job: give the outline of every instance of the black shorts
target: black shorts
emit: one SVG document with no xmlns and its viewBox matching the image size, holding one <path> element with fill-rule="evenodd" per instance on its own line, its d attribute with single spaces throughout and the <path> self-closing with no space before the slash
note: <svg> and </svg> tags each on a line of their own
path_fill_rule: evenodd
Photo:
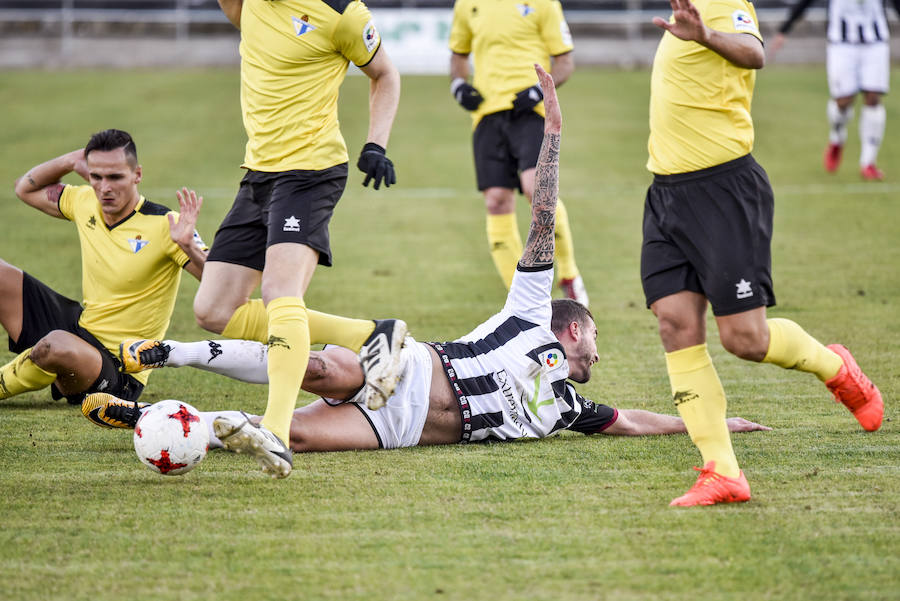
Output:
<svg viewBox="0 0 900 601">
<path fill-rule="evenodd" d="M 702 294 L 710 301 L 715 315 L 729 315 L 775 304 L 771 273 L 771 242 L 773 226 L 774 197 L 766 172 L 749 154 L 738 159 L 700 171 L 666 176 L 656 175 L 647 193 L 644 210 L 641 276 L 647 305 L 684 289 Z"/>
<path fill-rule="evenodd" d="M 271 245 L 287 242 L 303 244 L 319 252 L 319 265 L 332 266 L 328 224 L 345 187 L 348 171 L 348 164 L 344 163 L 321 171 L 294 170 L 283 172 L 248 171 L 242 180 L 232 207 L 217 231 L 207 260 L 237 264 L 260 271 L 264 269 L 266 249 Z"/>
<path fill-rule="evenodd" d="M 513 110 L 508 110 L 486 115 L 480 120 L 473 134 L 473 149 L 478 189 L 482 191 L 490 187 L 500 187 L 521 190 L 519 173 L 536 166 L 543 138 L 544 120 L 540 115 L 532 111 L 514 117 Z"/>
<path fill-rule="evenodd" d="M 83 393 L 66 397 L 71 404 L 80 404 L 86 394 L 97 392 L 106 392 L 126 400 L 135 400 L 141 395 L 144 385 L 130 374 L 120 373 L 120 361 L 95 337 L 87 330 L 79 325 L 79 319 L 84 308 L 77 302 L 58 293 L 27 273 L 23 273 L 23 285 L 22 304 L 23 308 L 22 329 L 18 340 L 9 339 L 9 350 L 15 353 L 20 353 L 32 347 L 52 330 L 61 330 L 74 334 L 97 349 L 101 355 L 102 365 L 100 374 L 95 382 Z M 64 397 L 53 384 L 50 389 L 54 400 Z"/>
</svg>

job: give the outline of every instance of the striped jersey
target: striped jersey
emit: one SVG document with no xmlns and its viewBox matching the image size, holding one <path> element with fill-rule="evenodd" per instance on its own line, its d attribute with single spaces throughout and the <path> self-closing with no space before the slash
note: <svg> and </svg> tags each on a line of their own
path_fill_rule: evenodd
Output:
<svg viewBox="0 0 900 601">
<path fill-rule="evenodd" d="M 552 265 L 528 272 L 520 266 L 514 276 L 506 304 L 503 309 L 465 336 L 452 342 L 432 344 L 440 356 L 461 408 L 463 420 L 462 442 L 489 440 L 508 440 L 522 438 L 544 438 L 565 428 L 589 434 L 602 431 L 617 420 L 617 410 L 593 402 L 577 394 L 567 379 L 569 372 L 567 360 L 562 345 L 550 329 L 552 312 L 550 294 L 553 281 Z"/>
<path fill-rule="evenodd" d="M 832 43 L 867 43 L 886 42 L 890 38 L 883 0 L 829 0 L 828 15 L 827 40 Z M 800 0 L 792 9 L 788 17 L 779 29 L 780 33 L 788 33 L 795 22 L 800 19 L 805 10 L 812 4 L 813 0 Z M 900 15 L 900 0 L 894 0 L 895 8 Z"/>
</svg>

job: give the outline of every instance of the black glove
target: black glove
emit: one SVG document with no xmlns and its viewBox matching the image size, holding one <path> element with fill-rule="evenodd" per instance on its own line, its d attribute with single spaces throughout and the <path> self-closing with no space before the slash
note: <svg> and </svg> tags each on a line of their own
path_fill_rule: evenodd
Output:
<svg viewBox="0 0 900 601">
<path fill-rule="evenodd" d="M 455 99 L 462 107 L 468 111 L 473 111 L 477 109 L 484 100 L 484 98 L 477 89 L 468 83 L 462 78 L 456 78 L 451 84 L 451 93 Z"/>
<path fill-rule="evenodd" d="M 542 90 L 538 85 L 534 85 L 517 93 L 513 103 L 513 111 L 516 115 L 528 112 L 534 109 L 537 104 L 542 101 L 544 96 Z"/>
<path fill-rule="evenodd" d="M 396 179 L 394 167 L 392 161 L 386 157 L 384 148 L 372 142 L 369 142 L 364 145 L 357 163 L 357 167 L 366 174 L 363 185 L 368 186 L 369 182 L 374 179 L 374 189 L 378 190 L 383 179 L 386 188 L 396 183 Z"/>
</svg>

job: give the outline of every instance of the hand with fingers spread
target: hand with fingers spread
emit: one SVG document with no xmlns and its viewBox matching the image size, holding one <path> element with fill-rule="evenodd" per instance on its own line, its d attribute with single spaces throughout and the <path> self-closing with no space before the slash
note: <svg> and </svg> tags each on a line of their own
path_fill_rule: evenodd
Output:
<svg viewBox="0 0 900 601">
<path fill-rule="evenodd" d="M 710 35 L 710 29 L 705 25 L 697 8 L 690 0 L 669 0 L 673 13 L 673 23 L 659 17 L 654 17 L 651 22 L 682 40 L 698 42 L 702 45 L 706 46 Z"/>
<path fill-rule="evenodd" d="M 167 215 L 169 223 L 171 239 L 182 247 L 189 245 L 193 241 L 199 212 L 203 202 L 203 197 L 198 195 L 194 190 L 184 187 L 180 190 L 175 192 L 179 203 L 179 215 L 177 223 L 174 214 L 170 213 Z"/>
</svg>

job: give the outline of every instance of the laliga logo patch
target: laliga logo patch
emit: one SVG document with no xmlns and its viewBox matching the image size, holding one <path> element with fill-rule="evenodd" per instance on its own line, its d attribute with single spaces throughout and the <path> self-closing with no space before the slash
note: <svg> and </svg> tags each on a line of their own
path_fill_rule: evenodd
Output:
<svg viewBox="0 0 900 601">
<path fill-rule="evenodd" d="M 364 28 L 362 36 L 367 52 L 371 52 L 378 44 L 380 38 L 373 21 L 370 20 Z"/>
<path fill-rule="evenodd" d="M 747 31 L 756 32 L 757 28 L 753 19 L 747 11 L 740 10 L 736 10 L 732 15 L 734 29 L 737 31 Z"/>
<path fill-rule="evenodd" d="M 133 253 L 137 253 L 149 244 L 150 241 L 142 240 L 140 234 L 132 239 L 128 239 L 128 242 Z"/>
<path fill-rule="evenodd" d="M 559 365 L 560 361 L 560 355 L 558 351 L 548 351 L 544 356 L 542 361 L 545 366 L 549 369 L 554 369 Z"/>
<path fill-rule="evenodd" d="M 517 9 L 519 10 L 521 17 L 526 17 L 533 13 L 534 13 L 534 9 L 527 4 L 517 4 Z"/>
<path fill-rule="evenodd" d="M 293 16 L 291 18 L 295 33 L 296 36 L 300 36 L 304 34 L 315 30 L 316 28 L 308 23 L 309 19 L 308 15 L 304 15 L 300 18 Z"/>
</svg>

